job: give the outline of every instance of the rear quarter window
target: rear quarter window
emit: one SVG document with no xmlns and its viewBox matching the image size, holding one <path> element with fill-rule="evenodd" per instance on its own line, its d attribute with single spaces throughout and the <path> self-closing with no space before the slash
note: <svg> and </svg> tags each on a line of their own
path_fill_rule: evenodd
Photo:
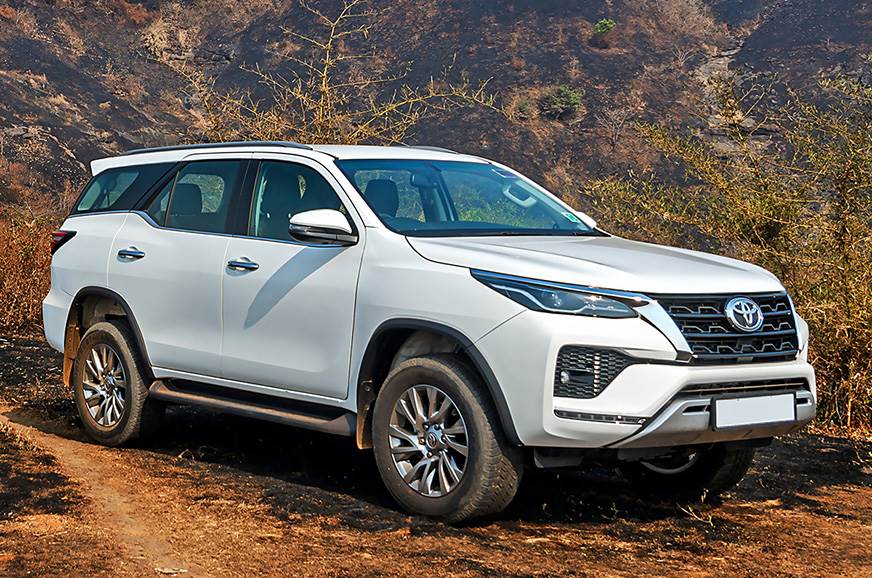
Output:
<svg viewBox="0 0 872 578">
<path fill-rule="evenodd" d="M 80 196 L 72 212 L 73 215 L 110 211 L 129 210 L 173 167 L 175 163 L 161 163 L 157 164 L 138 165 L 109 169 L 95 176 L 88 184 Z"/>
</svg>

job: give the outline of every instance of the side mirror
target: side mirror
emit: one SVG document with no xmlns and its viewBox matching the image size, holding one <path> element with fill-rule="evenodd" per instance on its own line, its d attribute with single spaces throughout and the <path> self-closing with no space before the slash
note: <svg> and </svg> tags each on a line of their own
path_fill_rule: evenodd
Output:
<svg viewBox="0 0 872 578">
<path fill-rule="evenodd" d="M 597 226 L 597 221 L 589 215 L 581 211 L 575 210 L 574 212 L 577 217 L 587 226 L 592 229 L 595 229 Z"/>
<path fill-rule="evenodd" d="M 293 239 L 303 242 L 310 242 L 326 244 L 350 245 L 356 243 L 358 239 L 345 215 L 338 210 L 328 209 L 317 209 L 296 214 L 290 219 L 289 234 Z"/>
</svg>

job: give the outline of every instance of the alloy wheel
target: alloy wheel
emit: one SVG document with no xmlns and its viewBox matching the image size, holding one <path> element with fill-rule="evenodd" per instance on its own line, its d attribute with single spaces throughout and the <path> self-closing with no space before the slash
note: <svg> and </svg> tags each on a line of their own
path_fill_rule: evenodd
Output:
<svg viewBox="0 0 872 578">
<path fill-rule="evenodd" d="M 389 430 L 389 442 L 391 455 L 398 472 L 408 486 L 426 497 L 441 497 L 452 491 L 460 482 L 468 462 L 468 435 L 464 420 L 456 404 L 444 391 L 432 385 L 416 385 L 407 389 L 398 399 L 392 411 Z"/>
<path fill-rule="evenodd" d="M 90 415 L 94 422 L 102 427 L 111 428 L 119 422 L 124 414 L 127 397 L 127 378 L 120 357 L 113 348 L 105 344 L 97 344 L 91 350 L 86 360 L 83 382 L 83 396 Z"/>
</svg>

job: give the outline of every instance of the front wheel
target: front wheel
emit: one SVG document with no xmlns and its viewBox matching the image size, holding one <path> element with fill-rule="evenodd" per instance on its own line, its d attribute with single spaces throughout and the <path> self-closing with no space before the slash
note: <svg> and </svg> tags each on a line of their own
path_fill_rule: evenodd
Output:
<svg viewBox="0 0 872 578">
<path fill-rule="evenodd" d="M 382 478 L 391 495 L 409 512 L 457 522 L 498 512 L 507 506 L 515 496 L 522 474 L 521 451 L 505 441 L 495 409 L 477 374 L 456 355 L 432 355 L 405 360 L 392 371 L 378 395 L 373 416 L 373 442 L 375 457 Z"/>
<path fill-rule="evenodd" d="M 698 448 L 671 456 L 642 461 L 625 463 L 620 466 L 622 474 L 641 491 L 667 497 L 684 498 L 714 497 L 735 487 L 749 470 L 755 454 L 755 448 L 729 448 L 720 443 L 706 448 Z"/>
</svg>

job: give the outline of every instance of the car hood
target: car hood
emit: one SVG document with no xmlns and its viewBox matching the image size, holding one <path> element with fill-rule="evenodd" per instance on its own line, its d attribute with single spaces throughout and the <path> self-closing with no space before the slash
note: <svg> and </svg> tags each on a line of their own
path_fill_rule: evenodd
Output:
<svg viewBox="0 0 872 578">
<path fill-rule="evenodd" d="M 409 243 L 423 258 L 440 263 L 549 281 L 652 294 L 701 293 L 747 293 L 782 291 L 783 287 L 776 277 L 762 268 L 744 262 L 705 253 L 627 240 L 617 237 L 571 237 L 526 236 L 522 237 L 482 237 L 442 238 L 408 237 Z"/>
</svg>

